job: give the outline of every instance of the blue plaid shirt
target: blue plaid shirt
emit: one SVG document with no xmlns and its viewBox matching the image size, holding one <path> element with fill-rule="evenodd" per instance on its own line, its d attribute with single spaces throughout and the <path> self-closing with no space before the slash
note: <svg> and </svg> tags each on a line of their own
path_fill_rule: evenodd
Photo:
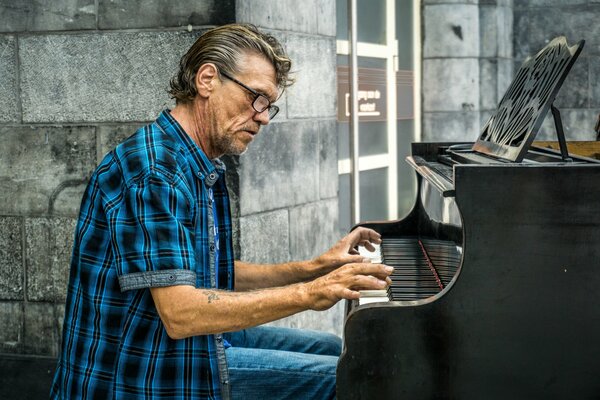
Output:
<svg viewBox="0 0 600 400">
<path fill-rule="evenodd" d="M 164 111 L 154 123 L 142 128 L 107 155 L 92 176 L 83 199 L 75 237 L 64 322 L 62 348 L 51 394 L 51 398 L 92 399 L 218 399 L 227 393 L 227 376 L 221 335 L 197 336 L 179 340 L 169 338 L 156 310 L 149 288 L 176 285 L 192 285 L 198 288 L 218 288 L 232 290 L 234 281 L 231 218 L 223 165 L 219 160 L 211 162 L 168 112 Z"/>
</svg>

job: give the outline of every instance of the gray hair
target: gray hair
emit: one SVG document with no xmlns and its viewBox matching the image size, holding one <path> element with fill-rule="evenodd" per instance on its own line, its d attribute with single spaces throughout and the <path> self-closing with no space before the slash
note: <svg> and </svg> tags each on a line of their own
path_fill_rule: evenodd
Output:
<svg viewBox="0 0 600 400">
<path fill-rule="evenodd" d="M 262 55 L 271 62 L 275 69 L 277 86 L 282 90 L 292 85 L 294 80 L 289 76 L 291 66 L 291 62 L 279 41 L 271 35 L 261 32 L 254 25 L 246 24 L 230 24 L 214 28 L 201 35 L 181 59 L 178 73 L 171 79 L 169 94 L 179 103 L 187 103 L 192 101 L 197 93 L 194 81 L 198 70 L 201 66 L 207 63 L 215 64 L 218 70 L 230 75 L 234 75 L 239 72 L 239 60 L 243 54 L 253 53 Z"/>
</svg>

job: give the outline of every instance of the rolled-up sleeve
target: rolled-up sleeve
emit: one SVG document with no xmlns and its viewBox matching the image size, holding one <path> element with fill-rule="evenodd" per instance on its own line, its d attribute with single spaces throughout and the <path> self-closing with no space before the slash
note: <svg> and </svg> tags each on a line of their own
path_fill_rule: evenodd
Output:
<svg viewBox="0 0 600 400">
<path fill-rule="evenodd" d="M 111 236 L 115 251 L 115 260 L 121 291 L 144 288 L 180 285 L 195 285 L 196 277 L 194 266 L 194 217 L 192 196 L 180 180 L 157 172 L 153 172 L 129 187 L 124 191 L 121 203 L 109 217 Z"/>
</svg>

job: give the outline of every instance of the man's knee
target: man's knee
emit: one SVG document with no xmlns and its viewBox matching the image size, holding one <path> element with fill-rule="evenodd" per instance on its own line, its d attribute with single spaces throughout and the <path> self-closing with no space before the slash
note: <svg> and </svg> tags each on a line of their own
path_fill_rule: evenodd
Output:
<svg viewBox="0 0 600 400">
<path fill-rule="evenodd" d="M 342 349 L 342 341 L 340 337 L 334 334 L 326 333 L 324 336 L 324 343 L 325 351 L 323 354 L 329 355 L 333 355 L 340 356 Z"/>
</svg>

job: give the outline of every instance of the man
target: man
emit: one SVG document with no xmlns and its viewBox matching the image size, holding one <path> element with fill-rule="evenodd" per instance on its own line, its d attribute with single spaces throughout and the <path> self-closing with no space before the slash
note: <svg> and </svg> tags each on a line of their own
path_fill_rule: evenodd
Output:
<svg viewBox="0 0 600 400">
<path fill-rule="evenodd" d="M 92 399 L 183 398 L 332 398 L 335 393 L 335 368 L 340 349 L 340 339 L 327 334 L 270 327 L 249 328 L 308 309 L 326 310 L 340 300 L 358 298 L 358 289 L 381 289 L 389 283 L 390 268 L 364 262 L 354 249 L 359 244 L 370 247 L 381 240 L 376 232 L 358 228 L 315 260 L 264 266 L 232 260 L 231 225 L 223 165 L 217 158 L 225 154 L 242 154 L 262 126 L 268 124 L 278 111 L 275 101 L 290 82 L 288 75 L 291 63 L 276 40 L 251 26 L 229 25 L 210 30 L 198 39 L 181 61 L 179 74 L 171 83 L 171 94 L 176 100 L 176 108 L 164 111 L 154 123 L 141 129 L 108 154 L 92 176 L 83 199 L 75 240 L 65 316 L 62 350 L 52 390 L 52 398 Z"/>
</svg>

